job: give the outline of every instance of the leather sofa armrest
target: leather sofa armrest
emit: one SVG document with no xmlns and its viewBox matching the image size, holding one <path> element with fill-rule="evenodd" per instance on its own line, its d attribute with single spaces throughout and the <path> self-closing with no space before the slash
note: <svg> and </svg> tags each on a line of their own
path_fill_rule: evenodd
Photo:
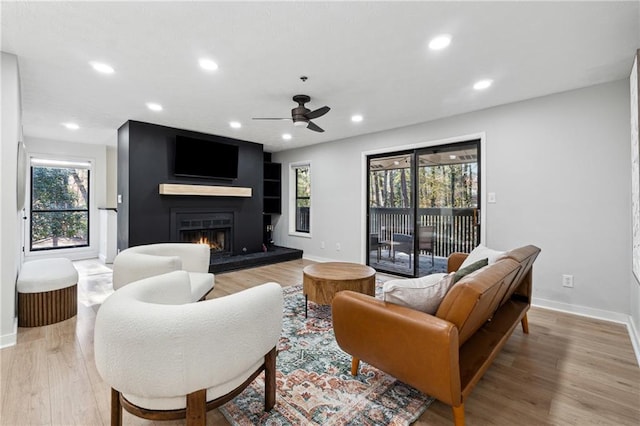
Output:
<svg viewBox="0 0 640 426">
<path fill-rule="evenodd" d="M 454 252 L 449 255 L 447 263 L 447 272 L 454 272 L 458 270 L 464 261 L 468 257 L 468 253 Z"/>
<path fill-rule="evenodd" d="M 334 297 L 332 305 L 333 325 L 337 343 L 343 350 L 351 355 L 448 404 L 458 406 L 461 402 L 461 393 L 458 357 L 459 350 L 457 329 L 449 322 L 428 314 L 402 306 L 388 303 L 366 295 L 350 291 L 341 291 Z"/>
</svg>

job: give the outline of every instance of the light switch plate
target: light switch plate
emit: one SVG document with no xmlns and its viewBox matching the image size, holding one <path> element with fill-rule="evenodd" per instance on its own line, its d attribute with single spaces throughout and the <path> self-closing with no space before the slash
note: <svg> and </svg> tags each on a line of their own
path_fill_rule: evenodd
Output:
<svg viewBox="0 0 640 426">
<path fill-rule="evenodd" d="M 494 192 L 489 192 L 487 195 L 487 199 L 488 203 L 496 203 L 496 193 Z"/>
</svg>

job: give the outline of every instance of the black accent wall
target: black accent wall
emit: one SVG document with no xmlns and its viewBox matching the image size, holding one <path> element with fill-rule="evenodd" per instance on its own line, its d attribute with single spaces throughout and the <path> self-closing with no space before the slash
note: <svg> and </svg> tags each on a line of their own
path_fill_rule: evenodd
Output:
<svg viewBox="0 0 640 426">
<path fill-rule="evenodd" d="M 234 212 L 233 254 L 252 253 L 262 251 L 263 225 L 263 145 L 256 143 L 136 121 L 128 121 L 118 129 L 118 157 L 117 180 L 118 196 L 122 198 L 118 205 L 118 249 L 122 250 L 131 246 L 172 241 L 171 228 L 171 216 L 176 210 Z M 238 179 L 224 180 L 204 178 L 176 177 L 173 173 L 174 138 L 178 135 L 236 145 L 239 146 Z M 162 183 L 193 184 L 244 187 L 252 188 L 252 198 L 199 196 L 160 195 L 158 186 Z"/>
</svg>

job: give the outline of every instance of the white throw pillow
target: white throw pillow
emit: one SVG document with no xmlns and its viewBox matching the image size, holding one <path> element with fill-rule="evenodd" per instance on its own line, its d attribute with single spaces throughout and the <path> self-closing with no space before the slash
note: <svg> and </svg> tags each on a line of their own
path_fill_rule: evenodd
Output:
<svg viewBox="0 0 640 426">
<path fill-rule="evenodd" d="M 383 285 L 383 296 L 385 301 L 409 307 L 430 314 L 435 314 L 439 306 L 452 284 L 453 274 L 437 273 L 418 278 L 412 279 L 400 279 L 387 281 Z"/>
<path fill-rule="evenodd" d="M 460 267 L 460 269 L 465 267 L 479 260 L 484 259 L 488 259 L 488 264 L 492 264 L 496 262 L 496 260 L 505 254 L 507 252 L 494 250 L 480 244 L 472 250 L 472 251 L 468 256 L 463 262 Z"/>
</svg>

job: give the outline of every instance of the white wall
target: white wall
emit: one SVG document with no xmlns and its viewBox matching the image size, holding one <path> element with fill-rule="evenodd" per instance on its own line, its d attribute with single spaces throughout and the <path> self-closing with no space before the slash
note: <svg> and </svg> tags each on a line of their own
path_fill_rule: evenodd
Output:
<svg viewBox="0 0 640 426">
<path fill-rule="evenodd" d="M 106 192 L 105 205 L 101 207 L 117 207 L 117 147 L 106 145 Z"/>
<path fill-rule="evenodd" d="M 72 248 L 60 250 L 29 252 L 27 247 L 26 260 L 48 257 L 66 257 L 73 260 L 98 257 L 100 245 L 100 215 L 97 207 L 107 207 L 107 147 L 104 145 L 67 142 L 26 137 L 25 142 L 29 158 L 33 157 L 81 161 L 89 159 L 92 163 L 90 186 L 90 246 L 83 248 Z"/>
<path fill-rule="evenodd" d="M 629 149 L 630 141 L 628 80 L 615 82 L 530 100 L 412 126 L 274 154 L 274 160 L 283 164 L 283 213 L 276 225 L 274 234 L 275 244 L 303 249 L 307 257 L 360 262 L 364 260 L 363 152 L 422 143 L 484 132 L 486 136 L 485 192 L 496 192 L 497 203 L 486 205 L 486 244 L 497 249 L 508 249 L 533 243 L 543 250 L 534 267 L 534 303 L 622 321 L 626 321 L 630 312 L 631 236 Z M 289 236 L 287 232 L 288 210 L 288 163 L 308 160 L 312 162 L 312 239 Z M 562 288 L 561 274 L 574 274 L 574 289 Z M 342 251 L 334 249 L 339 241 Z M 324 240 L 326 249 L 319 248 Z"/>
<path fill-rule="evenodd" d="M 0 237 L 0 347 L 12 345 L 16 342 L 17 327 L 15 306 L 16 302 L 15 287 L 20 261 L 20 245 L 21 223 L 17 207 L 17 192 L 16 188 L 17 180 L 17 144 L 21 137 L 21 108 L 20 81 L 17 56 L 1 52 L 1 90 L 0 95 L 2 108 L 1 112 L 0 171 L 1 180 Z"/>
<path fill-rule="evenodd" d="M 640 283 L 632 272 L 630 282 L 630 300 L 631 304 L 630 308 L 631 312 L 630 331 L 632 335 L 632 341 L 635 345 L 636 354 L 640 354 Z M 629 89 L 632 90 L 637 90 L 638 83 L 632 86 L 636 89 L 631 89 L 631 82 Z M 636 56 L 636 60 L 640 60 L 639 54 L 640 50 L 638 50 Z M 639 108 L 640 110 L 640 105 L 635 108 L 636 114 Z M 632 174 L 631 169 L 629 169 L 629 178 Z M 639 117 L 635 117 L 635 122 L 637 123 Z M 640 33 L 639 36 L 638 44 L 640 47 Z M 630 251 L 630 256 L 632 256 L 632 245 Z M 640 17 L 640 8 L 639 10 L 639 19 Z M 640 103 L 636 97 L 636 101 Z M 632 155 L 630 152 L 630 159 Z"/>
</svg>

